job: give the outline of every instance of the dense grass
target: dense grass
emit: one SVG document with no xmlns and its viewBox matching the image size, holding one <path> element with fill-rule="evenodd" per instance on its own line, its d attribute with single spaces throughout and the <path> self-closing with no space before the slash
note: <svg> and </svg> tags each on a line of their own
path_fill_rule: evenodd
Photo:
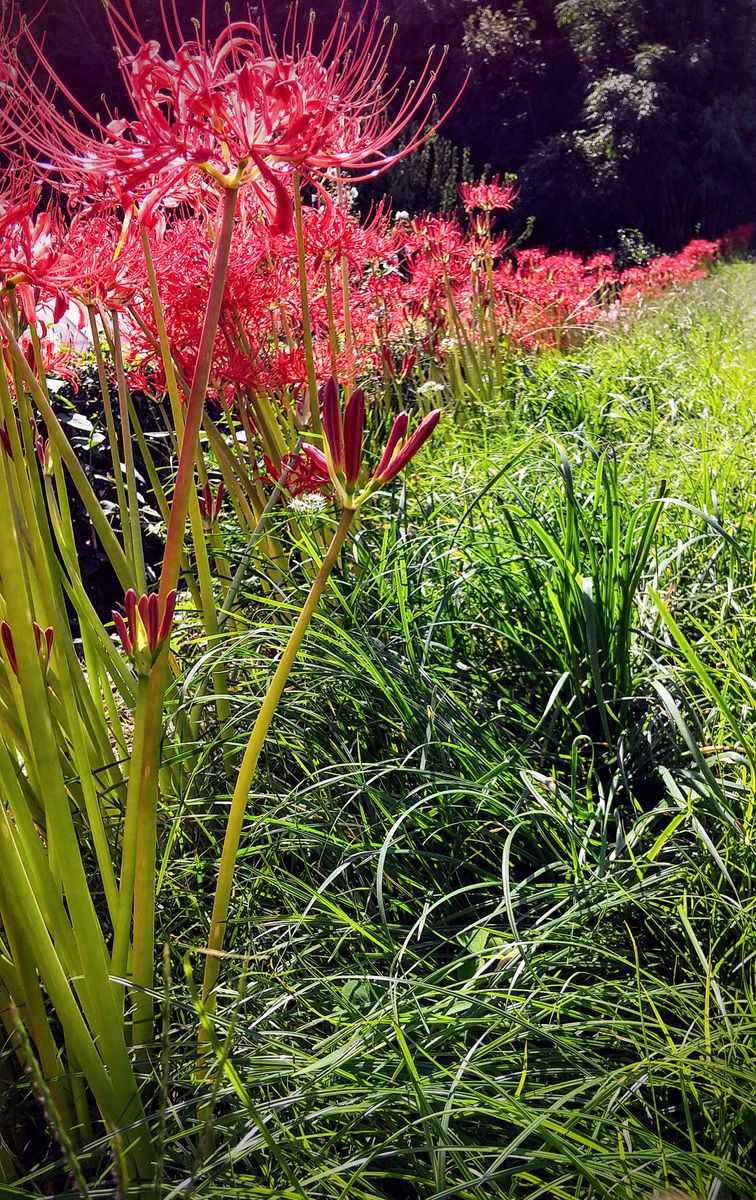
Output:
<svg viewBox="0 0 756 1200">
<path fill-rule="evenodd" d="M 756 267 L 735 266 L 565 356 L 551 354 L 507 363 L 503 393 L 483 412 L 468 404 L 403 490 L 365 517 L 328 606 L 315 622 L 265 751 L 239 866 L 230 954 L 215 1026 L 219 1067 L 213 1091 L 192 1082 L 194 1005 L 227 787 L 211 724 L 186 752 L 185 788 L 163 820 L 162 935 L 167 943 L 164 1039 L 153 1055 L 155 1089 L 163 1089 L 164 1196 L 512 1200 L 634 1200 L 655 1195 L 750 1200 L 756 1190 L 756 1021 L 753 823 L 756 762 L 756 472 L 752 403 L 756 381 Z M 302 520 L 302 545 L 273 593 L 248 580 L 247 624 L 232 631 L 222 653 L 233 671 L 234 735 L 245 742 L 276 647 L 286 636 L 285 606 L 297 607 L 320 516 Z M 7 1195 L 38 1195 L 47 1169 Z M 184 689 L 194 703 L 206 672 L 195 670 Z M 108 1175 L 91 1195 L 113 1195 Z"/>
</svg>

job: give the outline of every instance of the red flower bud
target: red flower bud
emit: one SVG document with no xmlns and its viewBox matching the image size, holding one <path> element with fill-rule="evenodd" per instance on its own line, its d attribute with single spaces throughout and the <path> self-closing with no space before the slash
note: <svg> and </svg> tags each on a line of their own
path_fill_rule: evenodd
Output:
<svg viewBox="0 0 756 1200">
<path fill-rule="evenodd" d="M 205 484 L 199 496 L 199 508 L 205 530 L 211 530 L 220 515 L 224 493 L 224 483 L 220 481 L 217 492 L 214 497 L 209 482 Z"/>
<path fill-rule="evenodd" d="M 343 430 L 346 487 L 351 488 L 358 481 L 362 460 L 362 448 L 365 413 L 365 399 L 363 389 L 357 388 L 351 394 L 345 407 Z"/>
<path fill-rule="evenodd" d="M 177 592 L 174 588 L 166 598 L 164 609 L 161 614 L 158 593 L 138 597 L 133 589 L 129 589 L 124 598 L 125 618 L 115 610 L 112 615 L 124 651 L 133 661 L 138 674 L 147 676 L 170 631 L 175 608 Z"/>
<path fill-rule="evenodd" d="M 10 627 L 4 620 L 0 626 L 0 634 L 7 659 L 14 674 L 18 677 L 18 669 L 13 639 Z"/>
<path fill-rule="evenodd" d="M 431 435 L 441 417 L 441 409 L 436 409 L 426 416 L 402 448 L 395 452 L 389 462 L 384 465 L 385 452 L 374 478 L 377 482 L 385 483 L 391 480 L 405 467 Z"/>
<path fill-rule="evenodd" d="M 53 627 L 49 626 L 43 630 L 38 623 L 34 620 L 33 629 L 37 651 L 44 671 L 48 669 L 54 636 Z M 0 626 L 0 635 L 8 662 L 14 674 L 18 677 L 18 667 L 13 636 L 9 624 L 4 620 Z"/>
<path fill-rule="evenodd" d="M 344 452 L 342 428 L 337 385 L 332 376 L 325 383 L 320 390 L 321 419 L 324 434 L 333 468 L 338 474 L 344 470 Z"/>
<path fill-rule="evenodd" d="M 374 475 L 374 479 L 381 480 L 390 463 L 394 453 L 405 437 L 408 425 L 408 414 L 403 411 L 394 420 L 384 451 Z"/>
</svg>

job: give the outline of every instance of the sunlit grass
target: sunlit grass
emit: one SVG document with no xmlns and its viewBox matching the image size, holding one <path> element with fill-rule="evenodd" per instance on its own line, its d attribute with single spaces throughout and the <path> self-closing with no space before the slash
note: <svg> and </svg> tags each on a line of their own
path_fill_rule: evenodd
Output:
<svg viewBox="0 0 756 1200">
<path fill-rule="evenodd" d="M 230 963 L 213 1022 L 219 1063 L 214 1088 L 194 1084 L 194 1022 L 208 909 L 229 796 L 212 718 L 187 753 L 182 792 L 161 818 L 160 934 L 170 948 L 162 1046 L 153 1048 L 154 1087 L 163 1090 L 163 1196 L 520 1200 L 638 1200 L 656 1195 L 751 1200 L 756 1139 L 754 856 L 756 640 L 754 398 L 756 267 L 734 266 L 571 353 L 508 361 L 502 395 L 446 433 L 386 513 L 364 517 L 353 547 L 357 570 L 336 570 L 334 607 L 316 617 L 265 748 L 250 804 L 227 941 Z M 308 583 L 306 535 L 273 597 L 249 576 L 244 612 L 222 648 L 233 704 L 232 738 L 243 748 L 285 628 L 280 603 L 296 611 Z M 38 1195 L 44 1184 L 30 1176 L 8 1195 Z M 205 669 L 185 684 L 194 700 Z M 106 1176 L 92 1195 L 113 1195 Z"/>
</svg>

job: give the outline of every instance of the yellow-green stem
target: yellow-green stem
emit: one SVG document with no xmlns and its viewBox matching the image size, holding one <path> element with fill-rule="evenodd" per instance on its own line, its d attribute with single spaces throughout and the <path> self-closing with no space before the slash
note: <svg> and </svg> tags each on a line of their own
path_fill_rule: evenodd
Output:
<svg viewBox="0 0 756 1200">
<path fill-rule="evenodd" d="M 116 488 L 122 534 L 125 540 L 128 525 L 128 508 L 121 467 L 120 452 L 107 379 L 94 306 L 88 306 L 88 314 L 102 402 Z"/>
<path fill-rule="evenodd" d="M 320 432 L 320 420 L 318 408 L 317 381 L 314 358 L 307 283 L 307 270 L 304 239 L 301 188 L 299 174 L 295 170 L 293 177 L 293 188 L 300 291 L 302 314 L 302 332 L 308 383 L 308 403 L 305 410 L 305 424 L 310 424 L 316 432 Z"/>
<path fill-rule="evenodd" d="M 132 977 L 137 988 L 134 999 L 133 1042 L 137 1044 L 151 1041 L 153 1022 L 153 998 L 146 990 L 152 988 L 154 969 L 158 782 L 164 701 L 170 675 L 167 647 L 164 647 L 149 676 L 145 700 L 144 730 L 139 767 L 139 786 L 133 883 L 133 934 Z"/>
<path fill-rule="evenodd" d="M 237 199 L 237 190 L 227 189 L 222 196 L 221 219 L 216 245 L 213 271 L 195 368 L 186 408 L 184 431 L 167 532 L 165 553 L 161 571 L 159 591 L 161 602 L 165 603 L 168 594 L 178 583 L 185 531 L 191 495 L 195 487 L 194 475 L 199 435 L 205 404 L 205 398 L 210 377 L 214 344 L 217 333 L 232 238 Z"/>
<path fill-rule="evenodd" d="M 129 540 L 131 548 L 131 560 L 137 591 L 142 595 L 146 590 L 146 579 L 139 506 L 129 411 L 130 396 L 127 383 L 123 358 L 118 314 L 115 310 L 111 313 L 114 355 L 116 368 L 119 403 L 119 411 L 128 500 L 129 530 Z M 126 531 L 124 527 L 123 534 L 126 542 Z"/>
<path fill-rule="evenodd" d="M 135 999 L 134 1040 L 148 1041 L 152 1033 L 153 1001 L 149 991 L 153 986 L 159 762 L 165 696 L 170 676 L 166 646 L 150 673 L 142 751 L 134 875 L 132 978 L 138 990 Z M 169 592 L 178 584 L 187 518 L 195 485 L 195 466 L 215 343 L 232 240 L 237 199 L 237 190 L 226 190 L 223 195 L 213 271 L 195 368 L 187 402 L 183 435 L 167 533 L 159 590 L 161 604 L 165 605 Z"/>
<path fill-rule="evenodd" d="M 355 515 L 354 510 L 344 509 L 332 540 L 268 688 L 246 748 L 234 791 L 222 850 L 207 946 L 209 953 L 206 960 L 203 984 L 203 1003 L 210 1012 L 213 1007 L 212 993 L 219 974 L 219 954 L 223 946 L 234 874 L 243 823 L 250 791 L 264 741 L 271 724 L 294 661 Z M 201 1031 L 200 1040 L 206 1040 Z"/>
</svg>

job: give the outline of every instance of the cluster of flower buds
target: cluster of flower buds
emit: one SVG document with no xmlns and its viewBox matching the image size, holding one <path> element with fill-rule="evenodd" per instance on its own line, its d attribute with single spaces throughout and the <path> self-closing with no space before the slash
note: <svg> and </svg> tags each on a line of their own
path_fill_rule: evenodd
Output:
<svg viewBox="0 0 756 1200">
<path fill-rule="evenodd" d="M 120 613 L 113 611 L 112 616 L 125 653 L 131 658 L 138 675 L 148 676 L 170 632 L 175 607 L 177 591 L 173 589 L 167 596 L 162 612 L 157 594 L 137 596 L 135 589 L 129 589 L 124 598 L 125 619 Z"/>
<path fill-rule="evenodd" d="M 204 528 L 208 532 L 212 530 L 220 514 L 224 495 L 224 483 L 220 481 L 214 497 L 209 481 L 205 484 L 199 496 L 199 508 Z"/>
<path fill-rule="evenodd" d="M 390 347 L 384 345 L 382 349 L 382 355 L 383 363 L 387 372 L 390 377 L 398 377 L 399 381 L 404 381 L 411 373 L 417 361 L 417 351 L 414 349 L 403 353 L 398 372 L 397 371 L 393 353 Z"/>
<path fill-rule="evenodd" d="M 37 650 L 43 670 L 47 670 L 49 664 L 54 635 L 53 627 L 48 627 L 43 630 L 38 623 L 34 620 L 33 627 Z M 14 674 L 18 677 L 18 666 L 11 628 L 7 622 L 3 621 L 0 625 L 0 635 L 8 662 Z"/>
<path fill-rule="evenodd" d="M 441 409 L 435 409 L 424 418 L 411 436 L 407 438 L 409 418 L 405 411 L 396 416 L 380 461 L 371 478 L 360 488 L 360 477 L 362 468 L 365 403 L 364 391 L 359 387 L 351 393 L 346 403 L 342 417 L 337 384 L 331 377 L 320 390 L 321 419 L 324 437 L 325 453 L 322 457 L 340 501 L 346 509 L 356 509 L 374 492 L 394 478 L 405 467 L 431 435 L 441 417 Z M 314 448 L 309 447 L 308 452 L 311 456 Z"/>
</svg>

